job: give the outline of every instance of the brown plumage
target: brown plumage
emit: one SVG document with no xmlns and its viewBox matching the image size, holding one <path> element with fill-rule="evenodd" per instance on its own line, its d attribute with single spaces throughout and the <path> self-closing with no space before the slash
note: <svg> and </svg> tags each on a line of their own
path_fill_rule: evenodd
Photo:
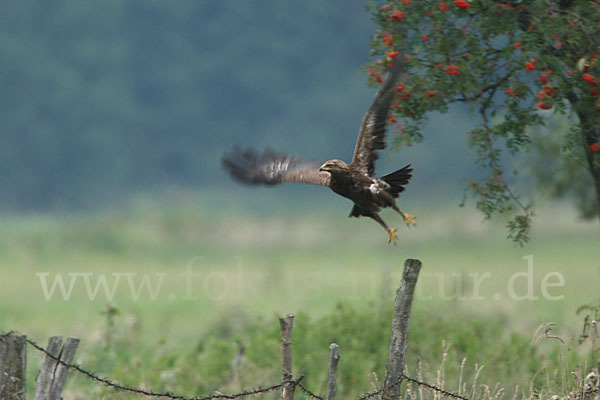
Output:
<svg viewBox="0 0 600 400">
<path fill-rule="evenodd" d="M 349 216 L 354 217 L 366 216 L 375 220 L 385 228 L 389 235 L 390 242 L 395 242 L 395 229 L 390 229 L 377 213 L 382 209 L 390 207 L 400 213 L 407 225 L 414 224 L 414 218 L 400 210 L 394 201 L 405 188 L 412 176 L 412 168 L 408 165 L 397 171 L 379 178 L 374 178 L 375 162 L 378 157 L 377 151 L 385 148 L 386 144 L 385 138 L 387 125 L 388 114 L 396 92 L 396 87 L 403 70 L 402 56 L 398 55 L 391 69 L 362 120 L 351 164 L 335 159 L 322 163 L 303 160 L 267 149 L 261 155 L 250 149 L 244 150 L 237 147 L 222 157 L 222 164 L 236 180 L 249 184 L 277 185 L 283 183 L 303 183 L 327 186 L 337 193 L 353 201 L 354 205 Z"/>
</svg>

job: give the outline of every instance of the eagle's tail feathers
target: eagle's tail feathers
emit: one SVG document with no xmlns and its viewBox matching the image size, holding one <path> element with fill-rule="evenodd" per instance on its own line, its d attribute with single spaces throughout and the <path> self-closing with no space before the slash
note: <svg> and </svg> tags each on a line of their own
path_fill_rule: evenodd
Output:
<svg viewBox="0 0 600 400">
<path fill-rule="evenodd" d="M 412 172 L 413 170 L 409 164 L 401 169 L 380 178 L 391 186 L 390 191 L 394 197 L 398 196 L 402 192 L 405 190 L 405 185 L 407 185 L 412 177 Z"/>
</svg>

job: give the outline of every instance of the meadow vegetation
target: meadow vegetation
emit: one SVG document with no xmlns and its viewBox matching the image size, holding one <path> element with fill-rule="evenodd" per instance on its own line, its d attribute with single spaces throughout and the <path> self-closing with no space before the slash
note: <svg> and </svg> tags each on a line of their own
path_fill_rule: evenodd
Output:
<svg viewBox="0 0 600 400">
<path fill-rule="evenodd" d="M 503 221 L 482 223 L 480 216 L 466 210 L 413 211 L 421 216 L 417 229 L 401 231 L 399 246 L 390 246 L 374 223 L 333 217 L 325 210 L 298 215 L 279 213 L 273 215 L 213 214 L 184 205 L 178 211 L 150 208 L 130 212 L 76 217 L 36 216 L 4 217 L 0 230 L 0 272 L 3 278 L 0 296 L 0 330 L 19 330 L 42 344 L 53 334 L 77 336 L 83 339 L 76 360 L 85 367 L 125 384 L 200 396 L 213 391 L 234 392 L 241 388 L 277 382 L 280 378 L 279 327 L 275 316 L 296 313 L 293 350 L 295 371 L 306 374 L 305 384 L 318 393 L 325 393 L 329 344 L 336 341 L 341 347 L 339 387 L 341 398 L 351 398 L 374 388 L 383 377 L 387 355 L 394 292 L 406 258 L 420 258 L 424 264 L 413 308 L 408 356 L 409 374 L 476 398 L 502 398 L 562 395 L 578 387 L 581 379 L 600 358 L 593 333 L 580 345 L 579 340 L 584 316 L 594 314 L 591 308 L 576 316 L 578 306 L 597 303 L 598 258 L 589 250 L 597 247 L 597 225 L 574 222 L 574 215 L 550 207 L 542 211 L 530 244 L 520 249 L 504 238 Z M 93 288 L 102 273 L 112 286 L 115 274 L 131 274 L 136 289 L 145 273 L 156 291 L 153 295 L 144 288 L 135 299 L 124 276 L 110 299 L 102 287 L 91 299 L 81 277 L 88 273 Z M 66 398 L 128 398 L 73 374 L 67 387 Z M 39 273 L 47 273 L 48 284 L 60 274 L 68 284 L 71 272 L 80 274 L 67 301 L 58 289 L 46 300 Z M 548 299 L 540 287 L 548 273 L 561 273 L 565 284 L 547 288 Z M 539 325 L 551 322 L 556 323 L 549 335 L 558 335 L 564 342 L 535 333 Z M 41 357 L 31 349 L 29 373 L 33 382 Z M 434 395 L 412 387 L 405 396 L 430 399 Z M 533 298 L 511 298 L 509 281 L 517 273 L 523 274 L 512 283 L 513 296 L 528 297 L 531 285 Z M 182 276 L 187 268 L 196 274 L 189 288 Z M 527 275 L 529 256 L 533 256 L 531 281 Z M 475 277 L 491 274 L 477 284 Z M 158 274 L 164 275 L 157 289 Z"/>
</svg>

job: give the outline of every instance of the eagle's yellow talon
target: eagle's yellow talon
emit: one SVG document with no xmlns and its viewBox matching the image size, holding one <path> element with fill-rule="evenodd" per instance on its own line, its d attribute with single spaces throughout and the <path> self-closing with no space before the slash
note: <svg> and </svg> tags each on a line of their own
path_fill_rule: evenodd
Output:
<svg viewBox="0 0 600 400">
<path fill-rule="evenodd" d="M 397 244 L 396 243 L 396 237 L 397 237 L 396 233 L 396 229 L 394 228 L 389 231 L 389 243 Z"/>
<path fill-rule="evenodd" d="M 414 226 L 416 225 L 415 218 L 414 216 L 407 214 L 405 214 L 404 217 L 404 222 L 405 222 L 407 226 L 413 225 Z"/>
</svg>

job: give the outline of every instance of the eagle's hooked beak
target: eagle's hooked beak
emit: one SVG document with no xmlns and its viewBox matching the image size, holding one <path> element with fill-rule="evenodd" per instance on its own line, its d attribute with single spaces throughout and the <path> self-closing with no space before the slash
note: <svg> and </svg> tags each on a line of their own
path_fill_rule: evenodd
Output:
<svg viewBox="0 0 600 400">
<path fill-rule="evenodd" d="M 324 164 L 320 167 L 319 171 L 330 171 L 330 168 L 325 165 L 327 164 Z"/>
</svg>

